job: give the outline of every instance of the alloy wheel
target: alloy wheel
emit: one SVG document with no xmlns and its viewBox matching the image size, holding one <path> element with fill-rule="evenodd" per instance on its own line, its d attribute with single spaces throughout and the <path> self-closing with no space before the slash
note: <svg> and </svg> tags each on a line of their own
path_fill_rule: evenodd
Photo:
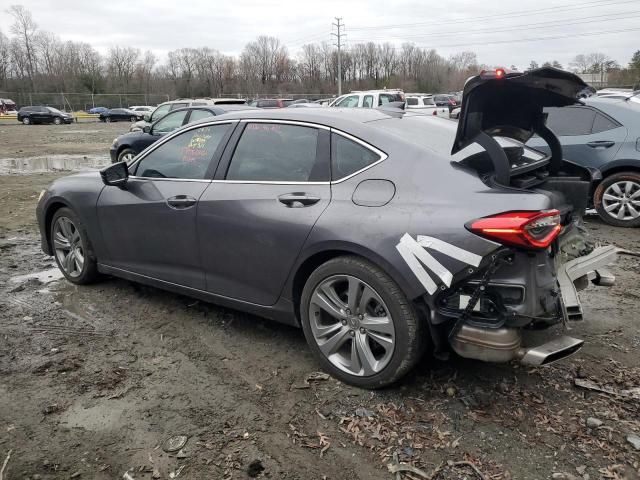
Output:
<svg viewBox="0 0 640 480">
<path fill-rule="evenodd" d="M 395 346 L 395 328 L 390 312 L 382 298 L 372 287 L 356 277 L 349 275 L 334 275 L 325 279 L 316 287 L 311 296 L 309 308 L 309 323 L 315 341 L 323 355 L 336 367 L 352 375 L 359 376 L 371 376 L 383 370 L 391 360 Z"/>
<path fill-rule="evenodd" d="M 29 118 L 28 117 L 24 117 L 22 121 L 24 125 L 29 125 L 31 123 Z"/>
<path fill-rule="evenodd" d="M 635 220 L 640 217 L 640 184 L 633 181 L 623 180 L 612 184 L 604 191 L 602 198 L 602 204 L 605 211 L 612 217 L 618 220 L 627 221 Z"/>
<path fill-rule="evenodd" d="M 59 217 L 54 224 L 53 233 L 53 243 L 56 257 L 60 266 L 66 274 L 72 277 L 77 277 L 81 275 L 84 266 L 85 258 L 85 250 L 79 230 L 73 222 L 67 217 Z"/>
<path fill-rule="evenodd" d="M 130 152 L 127 152 L 119 157 L 119 161 L 121 162 L 123 161 L 127 163 L 128 164 L 135 158 L 135 154 Z"/>
</svg>

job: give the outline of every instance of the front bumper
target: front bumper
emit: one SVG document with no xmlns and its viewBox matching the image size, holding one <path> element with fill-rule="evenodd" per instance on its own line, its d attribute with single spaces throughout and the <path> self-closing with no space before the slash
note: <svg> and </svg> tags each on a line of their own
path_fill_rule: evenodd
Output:
<svg viewBox="0 0 640 480">
<path fill-rule="evenodd" d="M 111 147 L 109 153 L 110 153 L 111 163 L 117 163 L 118 159 L 118 155 L 117 148 Z"/>
</svg>

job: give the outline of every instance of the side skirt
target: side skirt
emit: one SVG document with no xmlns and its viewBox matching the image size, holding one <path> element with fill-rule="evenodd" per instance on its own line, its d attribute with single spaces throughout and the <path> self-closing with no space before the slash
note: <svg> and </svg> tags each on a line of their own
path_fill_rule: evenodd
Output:
<svg viewBox="0 0 640 480">
<path fill-rule="evenodd" d="M 270 306 L 259 305 L 238 300 L 197 289 L 150 277 L 107 265 L 98 263 L 98 271 L 103 274 L 110 275 L 194 298 L 207 302 L 221 306 L 234 309 L 272 320 L 291 326 L 301 327 L 295 315 L 293 304 L 288 300 L 281 297 L 274 305 Z"/>
</svg>

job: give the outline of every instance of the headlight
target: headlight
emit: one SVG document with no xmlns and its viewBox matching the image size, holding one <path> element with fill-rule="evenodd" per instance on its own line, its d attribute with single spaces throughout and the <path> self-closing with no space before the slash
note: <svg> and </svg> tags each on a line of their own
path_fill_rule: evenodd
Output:
<svg viewBox="0 0 640 480">
<path fill-rule="evenodd" d="M 117 143 L 118 143 L 118 139 L 116 138 L 115 138 L 112 143 L 112 147 L 116 147 Z"/>
<path fill-rule="evenodd" d="M 38 202 L 40 201 L 47 191 L 46 189 L 42 189 L 38 197 Z"/>
</svg>

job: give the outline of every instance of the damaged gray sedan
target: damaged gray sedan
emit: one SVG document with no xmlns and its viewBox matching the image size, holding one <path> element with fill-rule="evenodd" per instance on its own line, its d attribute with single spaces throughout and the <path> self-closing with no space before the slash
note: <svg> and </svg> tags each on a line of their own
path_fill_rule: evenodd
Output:
<svg viewBox="0 0 640 480">
<path fill-rule="evenodd" d="M 528 345 L 528 332 L 583 317 L 576 291 L 590 281 L 610 285 L 611 277 L 602 269 L 616 257 L 612 247 L 594 248 L 579 229 L 591 182 L 590 171 L 563 160 L 560 144 L 544 123 L 543 107 L 572 105 L 587 86 L 577 76 L 552 69 L 540 69 L 523 74 L 485 73 L 467 82 L 459 125 L 444 119 L 394 108 L 376 110 L 294 109 L 237 112 L 185 126 L 144 150 L 132 164 L 117 163 L 99 172 L 81 173 L 57 180 L 41 195 L 37 209 L 43 250 L 54 257 L 66 278 L 77 285 L 91 282 L 103 275 L 118 276 L 301 327 L 312 351 L 324 368 L 340 380 L 368 389 L 389 385 L 410 371 L 425 351 L 443 358 L 452 351 L 464 357 L 495 362 L 517 360 L 537 366 L 564 358 L 581 348 L 582 340 L 552 335 L 544 345 Z M 550 145 L 548 156 L 522 146 L 535 132 Z"/>
</svg>

